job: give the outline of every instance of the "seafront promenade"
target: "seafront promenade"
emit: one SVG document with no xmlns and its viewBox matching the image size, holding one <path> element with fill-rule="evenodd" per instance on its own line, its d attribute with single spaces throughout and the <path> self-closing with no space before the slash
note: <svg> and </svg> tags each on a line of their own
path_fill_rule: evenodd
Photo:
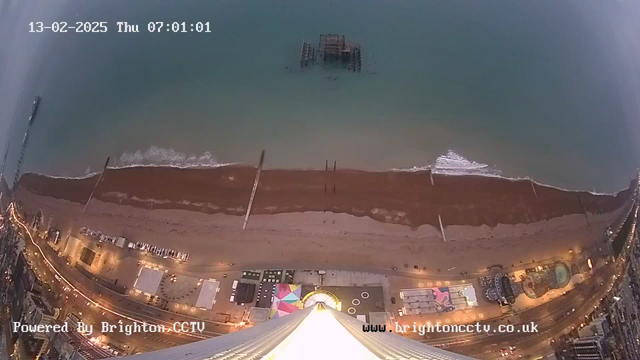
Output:
<svg viewBox="0 0 640 360">
<path fill-rule="evenodd" d="M 117 267 L 122 266 L 122 271 L 110 274 L 108 273 L 102 274 L 108 276 L 118 276 L 125 285 L 133 279 L 123 279 L 124 273 L 131 273 L 131 270 L 126 270 L 130 267 L 124 264 L 131 264 L 131 260 L 136 261 L 150 261 L 157 264 L 163 265 L 168 269 L 180 275 L 205 276 L 215 276 L 214 270 L 218 270 L 217 277 L 220 277 L 222 272 L 233 276 L 227 280 L 223 280 L 224 283 L 231 281 L 237 269 L 248 268 L 256 268 L 264 266 L 266 268 L 278 266 L 280 268 L 294 267 L 307 268 L 313 268 L 325 266 L 328 269 L 335 269 L 339 267 L 334 265 L 317 263 L 298 264 L 288 263 L 286 259 L 282 258 L 278 258 L 278 252 L 272 253 L 273 257 L 273 263 L 265 262 L 261 264 L 256 263 L 252 264 L 246 263 L 224 263 L 224 261 L 216 257 L 220 252 L 215 250 L 224 247 L 223 242 L 215 242 L 218 244 L 208 247 L 215 251 L 206 255 L 209 261 L 216 259 L 218 263 L 208 268 L 188 263 L 181 265 L 159 259 L 148 259 L 144 257 L 137 259 L 135 254 L 124 252 L 119 255 L 115 253 L 110 256 L 116 256 L 119 263 Z M 56 255 L 52 250 L 47 250 L 42 254 L 49 258 L 55 260 L 54 266 L 62 272 L 83 290 L 88 287 L 96 287 L 88 292 L 94 296 L 98 296 L 99 302 L 108 308 L 135 318 L 146 319 L 157 323 L 157 319 L 168 322 L 186 315 L 188 320 L 188 313 L 183 315 L 179 313 L 173 314 L 169 313 L 165 314 L 161 311 L 150 307 L 144 311 L 140 308 L 145 307 L 144 303 L 145 299 L 138 299 L 134 296 L 120 299 L 120 296 L 98 286 L 88 279 L 84 278 L 78 274 L 75 274 L 73 269 L 67 269 L 63 261 L 55 261 Z M 83 223 L 89 223 L 93 226 L 97 225 L 98 218 L 104 227 L 110 231 L 115 231 L 114 224 L 116 223 L 105 222 L 104 219 L 113 216 L 117 223 L 121 223 L 125 218 L 124 213 L 121 217 L 116 215 L 117 209 L 130 211 L 134 209 L 134 213 L 125 214 L 130 217 L 134 215 L 131 224 L 136 223 L 141 224 L 150 221 L 149 225 L 159 226 L 160 222 L 158 218 L 152 220 L 147 217 L 145 218 L 144 214 L 149 215 L 149 210 L 138 209 L 130 207 L 99 202 L 93 205 L 94 212 L 84 215 L 73 220 Z M 378 272 L 382 273 L 389 277 L 392 284 L 397 283 L 389 289 L 391 296 L 398 290 L 398 286 L 402 287 L 411 286 L 415 287 L 420 286 L 428 286 L 428 280 L 430 276 L 434 283 L 442 276 L 444 278 L 448 274 L 436 274 L 432 272 L 432 275 L 425 273 L 421 270 L 415 271 L 411 269 L 406 269 L 402 268 L 397 270 L 387 269 L 378 269 Z M 68 218 L 64 221 L 65 208 L 72 213 L 78 213 L 82 211 L 82 204 L 76 204 L 61 200 L 47 199 L 39 195 L 30 195 L 22 193 L 21 201 L 25 209 L 37 204 L 44 213 L 54 213 L 58 216 L 62 216 L 57 221 L 63 222 L 67 221 L 72 222 L 72 220 Z M 467 353 L 476 354 L 481 357 L 491 356 L 492 352 L 484 348 L 491 342 L 496 341 L 495 338 L 477 337 L 469 338 L 456 336 L 452 339 L 437 337 L 428 341 L 436 345 L 445 345 Z M 130 345 L 135 344 L 137 349 L 147 351 L 162 348 L 168 345 L 183 343 L 191 340 L 183 337 L 157 336 L 152 339 L 133 338 L 127 339 L 121 338 L 116 334 L 112 336 L 111 341 L 123 341 Z M 547 314 L 546 318 L 541 323 L 543 329 L 545 329 L 545 334 L 552 332 L 562 331 L 567 324 L 571 324 L 575 319 L 578 314 L 561 323 L 554 322 L 553 317 Z M 481 316 L 476 319 L 488 321 L 496 317 L 500 317 L 500 312 L 494 312 L 491 307 L 484 306 L 479 308 L 477 313 L 474 311 L 466 311 L 463 317 L 471 319 L 471 316 Z M 100 315 L 99 311 L 88 311 L 83 304 L 79 303 L 74 306 L 75 311 L 83 311 L 93 319 L 98 319 L 105 316 L 109 317 L 109 314 Z M 582 290 L 576 291 L 569 291 L 573 300 L 576 296 L 584 298 L 579 302 L 583 302 L 588 298 L 590 299 L 583 290 L 588 290 L 592 285 L 585 285 Z M 354 271 L 374 271 L 373 267 L 353 265 L 345 265 L 344 269 Z M 229 215 L 214 215 L 200 214 L 198 215 L 218 223 L 218 226 L 223 226 L 219 220 L 221 216 L 229 217 Z M 538 343 L 537 337 L 516 342 L 520 346 L 533 346 Z M 530 313 L 526 310 L 522 314 L 529 314 L 525 316 L 531 318 L 536 318 L 534 313 L 545 312 L 543 308 L 533 308 Z M 169 219 L 167 216 L 174 217 L 176 213 L 165 210 L 151 211 L 165 216 L 165 222 Z M 160 241 L 165 235 L 162 231 L 148 229 L 147 231 L 153 231 L 156 235 L 152 236 Z M 192 238 L 186 234 L 182 235 L 186 235 L 180 243 L 185 245 Z M 241 236 L 242 232 L 233 222 L 231 228 L 237 231 L 237 236 Z M 458 276 L 450 275 L 451 279 L 451 283 L 464 281 L 466 279 L 454 279 Z M 225 332 L 229 330 L 228 325 L 223 328 L 212 328 L 213 331 L 220 331 Z M 479 274 L 469 274 L 466 280 L 473 282 L 475 277 Z M 248 233 L 260 233 L 271 232 L 268 230 L 258 230 L 254 229 Z M 540 263 L 551 262 L 555 259 L 539 259 Z M 500 338 L 509 339 L 515 335 L 500 335 Z M 407 320 L 410 324 L 414 317 L 407 317 L 407 319 L 397 319 L 401 321 Z M 562 299 L 558 299 L 563 303 L 562 310 L 571 305 L 566 304 Z M 603 220 L 594 221 L 592 226 L 598 226 Z M 455 316 L 461 316 L 454 312 L 450 321 L 453 323 Z M 521 266 L 517 265 L 508 271 L 518 270 Z M 564 238 L 562 231 L 557 237 L 556 240 Z M 37 240 L 44 247 L 49 248 L 42 240 Z M 188 223 L 184 226 L 196 226 L 195 223 Z M 242 223 L 242 216 L 237 216 L 239 222 Z M 446 318 L 440 316 L 440 320 L 444 321 Z M 224 301 L 224 295 L 222 295 L 220 301 Z M 130 227 L 125 225 L 122 229 L 126 229 Z M 576 232 L 575 228 L 569 232 Z M 204 248 L 201 244 L 201 253 Z M 427 253 L 423 253 L 422 256 L 427 256 Z M 399 280 L 404 277 L 408 280 Z M 596 277 L 593 281 L 599 282 Z M 277 251 L 277 246 L 272 248 Z M 197 256 L 193 258 L 198 259 L 201 257 Z M 209 331 L 208 336 L 213 335 Z M 124 300 L 127 304 L 120 302 Z M 438 243 L 446 244 L 443 241 Z M 149 232 L 147 236 L 152 235 Z M 40 260 L 35 257 L 36 261 Z M 394 308 L 389 304 L 386 305 Z M 575 303 L 572 299 L 571 303 Z M 518 315 L 521 317 L 526 315 Z"/>
</svg>

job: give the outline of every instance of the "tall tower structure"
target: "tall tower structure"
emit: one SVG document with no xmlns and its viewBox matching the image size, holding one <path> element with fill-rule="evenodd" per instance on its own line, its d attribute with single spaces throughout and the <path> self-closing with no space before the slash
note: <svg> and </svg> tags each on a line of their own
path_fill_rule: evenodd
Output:
<svg viewBox="0 0 640 360">
<path fill-rule="evenodd" d="M 352 359 L 365 360 L 402 358 L 440 360 L 468 359 L 472 358 L 445 351 L 401 336 L 390 332 L 364 332 L 363 327 L 364 323 L 348 315 L 326 306 L 322 302 L 315 305 L 254 327 L 218 337 L 168 349 L 127 357 L 133 360 L 148 360 L 163 359 L 167 360 L 240 359 Z"/>
</svg>

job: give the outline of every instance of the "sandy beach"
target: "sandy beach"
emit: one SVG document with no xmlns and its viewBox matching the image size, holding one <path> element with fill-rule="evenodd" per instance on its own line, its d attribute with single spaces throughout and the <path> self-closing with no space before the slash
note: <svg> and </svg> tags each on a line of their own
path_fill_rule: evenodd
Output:
<svg viewBox="0 0 640 360">
<path fill-rule="evenodd" d="M 626 190 L 615 196 L 563 191 L 536 185 L 537 198 L 530 181 L 508 181 L 494 178 L 433 176 L 435 185 L 431 185 L 428 174 L 303 171 L 265 171 L 247 231 L 242 229 L 243 216 L 256 169 L 236 168 L 205 170 L 150 169 L 109 170 L 87 213 L 82 215 L 84 194 L 88 195 L 93 179 L 73 180 L 52 179 L 28 174 L 24 178 L 17 196 L 26 212 L 32 213 L 42 208 L 46 222 L 49 216 L 53 216 L 52 224 L 67 234 L 74 234 L 82 226 L 98 229 L 110 235 L 122 235 L 133 241 L 140 241 L 191 253 L 191 260 L 184 266 L 184 271 L 207 272 L 217 265 L 232 262 L 240 266 L 269 263 L 299 263 L 419 269 L 423 272 L 434 274 L 455 266 L 455 271 L 479 272 L 496 263 L 506 267 L 561 256 L 568 256 L 568 251 L 599 244 L 603 239 L 603 229 L 618 217 L 630 192 Z M 438 211 L 442 214 L 447 242 L 441 235 L 437 219 Z M 324 194 L 324 181 L 331 190 Z M 173 176 L 160 176 L 164 171 Z M 333 181 L 337 186 L 333 196 Z"/>
</svg>

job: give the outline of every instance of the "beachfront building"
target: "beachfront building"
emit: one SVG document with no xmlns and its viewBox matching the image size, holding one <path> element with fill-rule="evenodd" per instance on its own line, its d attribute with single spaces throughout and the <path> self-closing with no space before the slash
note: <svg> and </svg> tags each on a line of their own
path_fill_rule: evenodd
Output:
<svg viewBox="0 0 640 360">
<path fill-rule="evenodd" d="M 376 326 L 377 332 L 372 332 L 369 325 L 321 303 L 315 305 L 279 318 L 262 323 L 254 327 L 226 335 L 186 345 L 130 357 L 136 360 L 164 359 L 168 360 L 177 359 L 193 360 L 200 359 L 243 359 L 247 358 L 258 359 L 386 359 L 391 358 L 440 359 L 471 359 L 471 358 L 449 352 L 408 339 Z"/>
<path fill-rule="evenodd" d="M 572 349 L 573 355 L 575 359 L 596 360 L 601 360 L 606 358 L 606 345 L 604 345 L 604 338 L 601 336 L 592 336 L 590 337 L 580 338 L 572 340 Z"/>
<path fill-rule="evenodd" d="M 403 302 L 402 313 L 405 315 L 415 315 L 439 313 L 443 313 L 474 308 L 478 306 L 476 294 L 474 287 L 470 284 L 460 284 L 434 288 L 404 289 L 400 291 L 400 297 Z"/>
<path fill-rule="evenodd" d="M 489 301 L 496 302 L 503 306 L 506 306 L 510 304 L 514 304 L 517 297 L 521 292 L 521 288 L 508 273 L 499 273 L 492 277 L 490 281 L 486 283 L 485 292 L 485 296 Z"/>
</svg>

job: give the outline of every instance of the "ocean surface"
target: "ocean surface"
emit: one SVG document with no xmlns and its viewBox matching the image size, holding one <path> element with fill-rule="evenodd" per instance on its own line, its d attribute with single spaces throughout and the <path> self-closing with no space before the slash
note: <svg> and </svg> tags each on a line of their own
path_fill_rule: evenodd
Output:
<svg viewBox="0 0 640 360">
<path fill-rule="evenodd" d="M 632 2 L 575 1 L 467 1 L 307 0 L 293 1 L 195 0 L 191 1 L 145 0 L 83 1 L 69 0 L 0 0 L 0 120 L 5 139 L 0 135 L 1 154 L 11 140 L 6 176 L 11 183 L 34 96 L 43 97 L 30 137 L 22 170 L 61 176 L 80 176 L 100 170 L 106 158 L 111 157 L 111 166 L 151 165 L 204 166 L 232 163 L 257 164 L 261 149 L 266 151 L 265 168 L 323 168 L 327 159 L 340 167 L 374 170 L 423 168 L 434 164 L 460 174 L 465 166 L 494 175 L 524 177 L 563 188 L 612 192 L 627 186 L 638 165 L 640 125 L 640 6 Z M 300 70 L 298 62 L 302 39 L 317 43 L 320 34 L 339 33 L 362 45 L 362 72 L 356 73 L 321 66 Z M 29 22 L 107 21 L 107 33 L 29 33 Z M 147 23 L 156 22 L 210 22 L 211 33 L 149 33 Z M 139 25 L 140 33 L 117 33 L 118 20 Z"/>
</svg>

